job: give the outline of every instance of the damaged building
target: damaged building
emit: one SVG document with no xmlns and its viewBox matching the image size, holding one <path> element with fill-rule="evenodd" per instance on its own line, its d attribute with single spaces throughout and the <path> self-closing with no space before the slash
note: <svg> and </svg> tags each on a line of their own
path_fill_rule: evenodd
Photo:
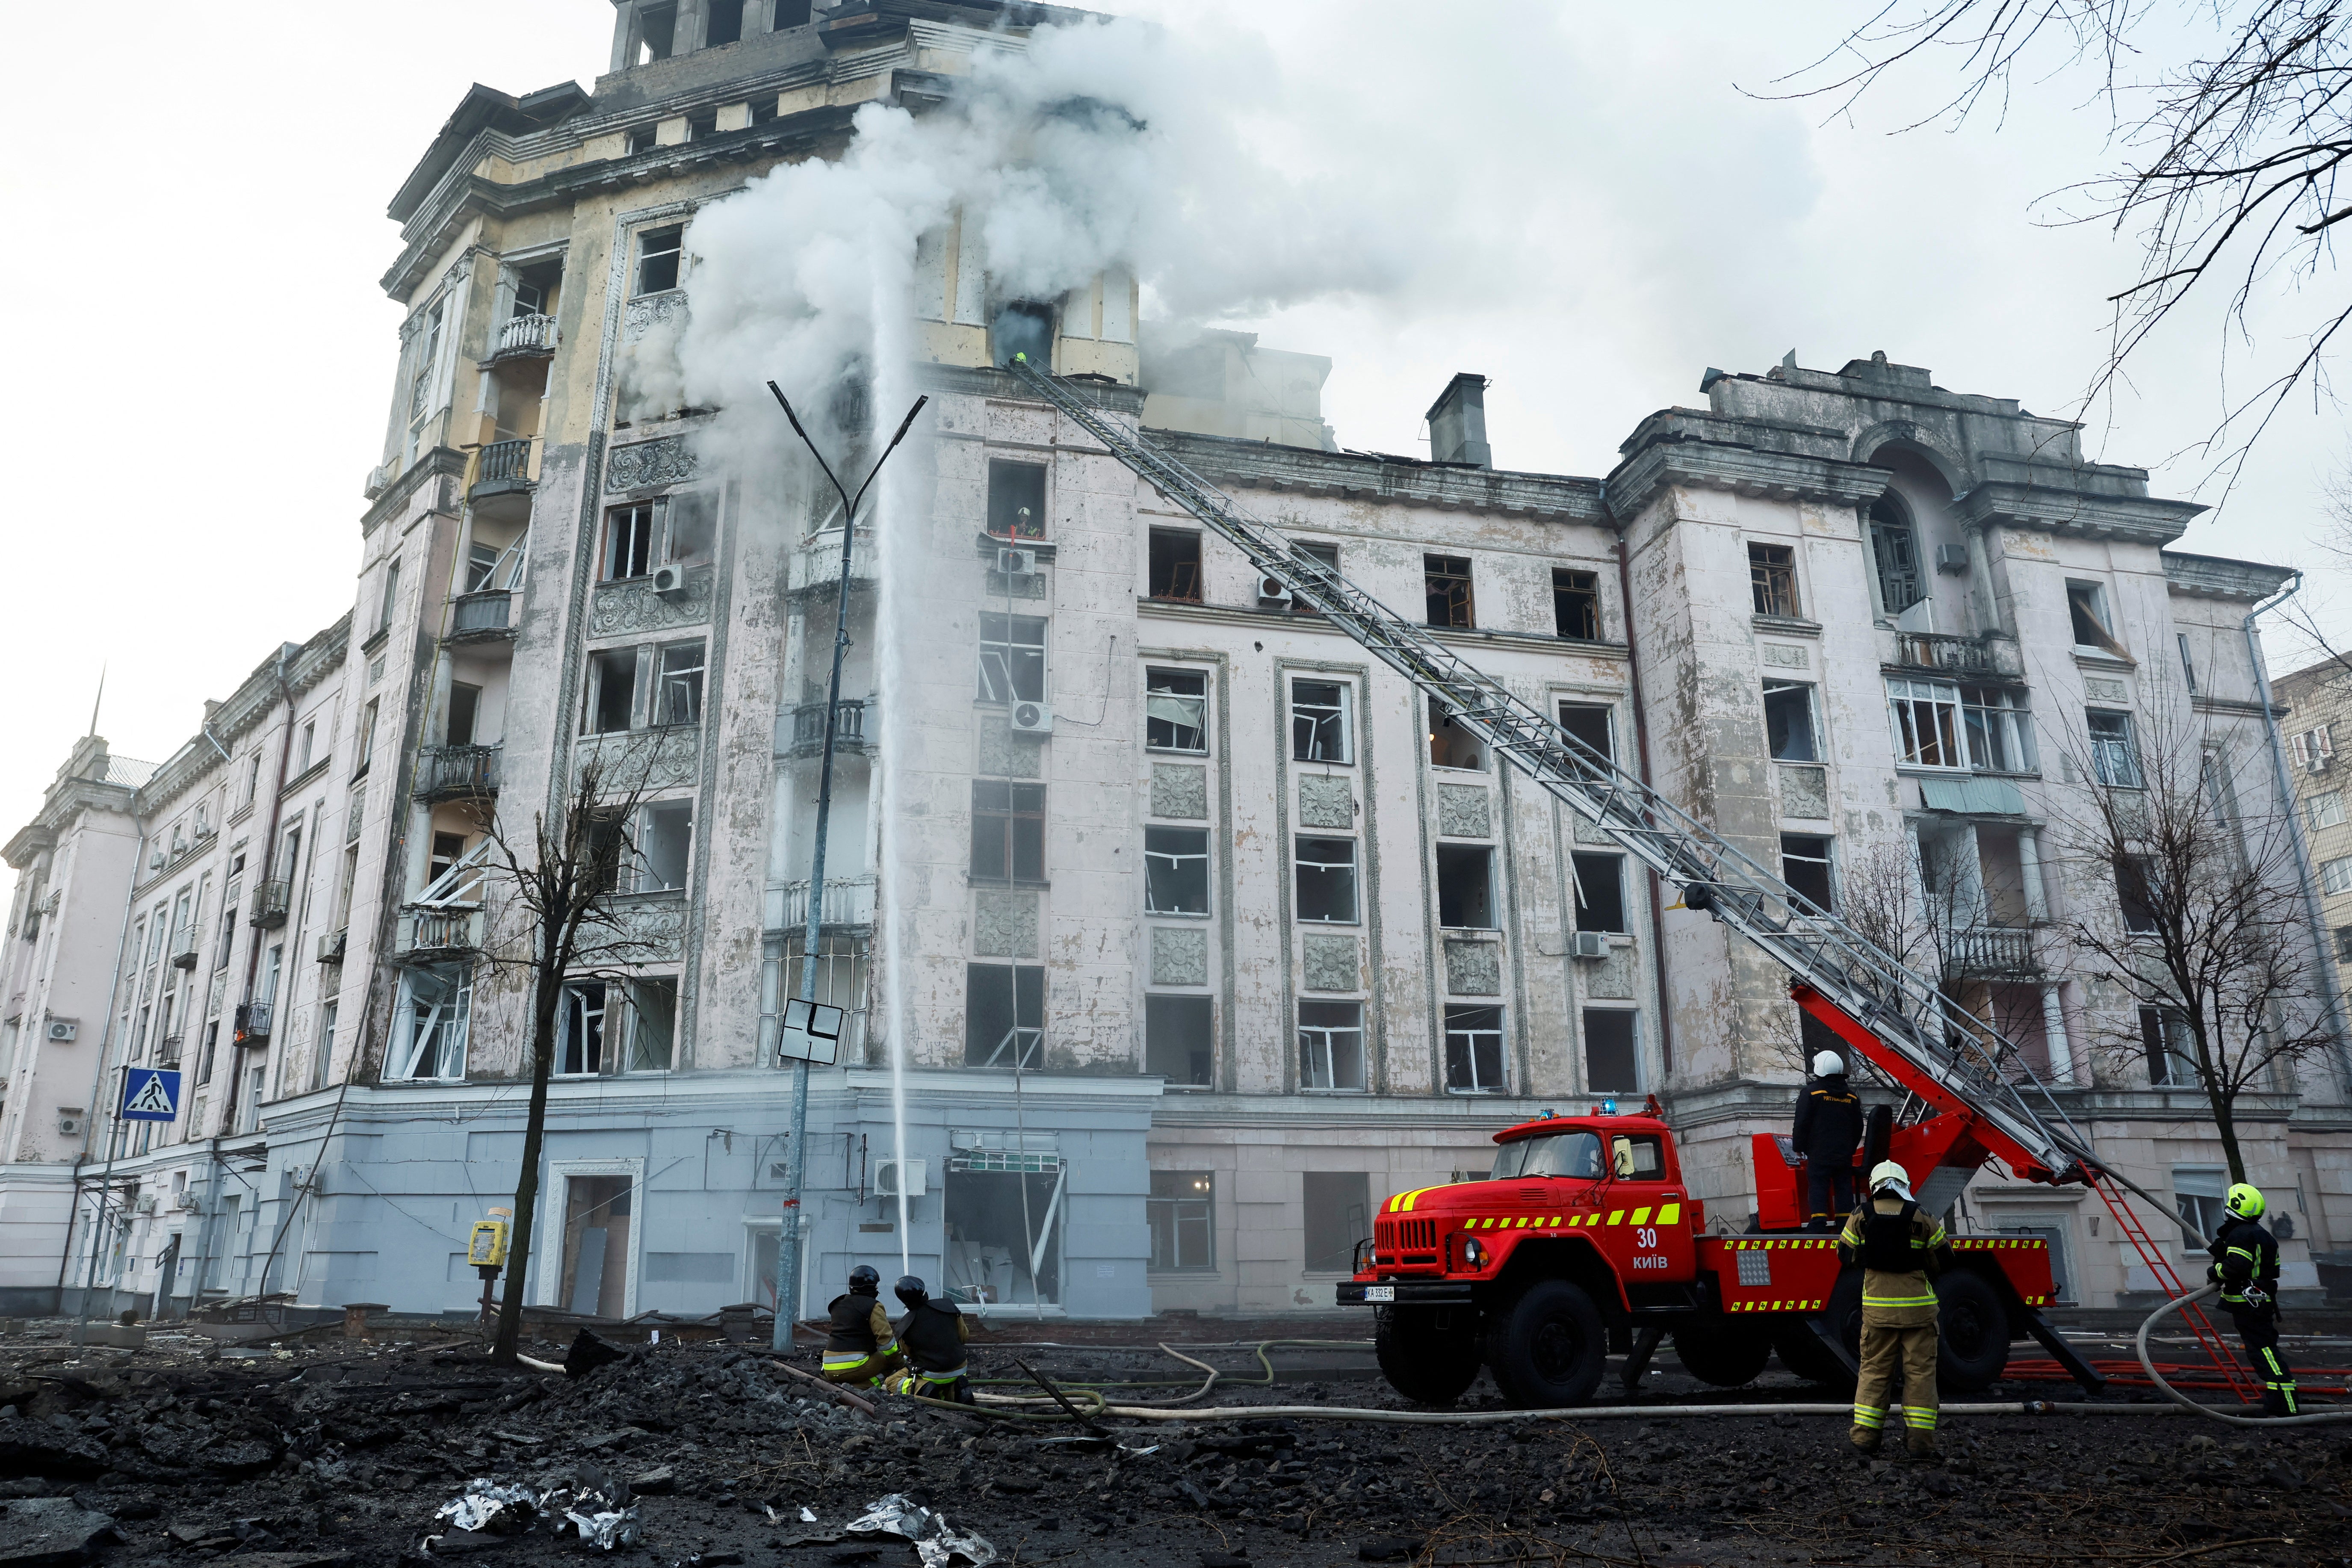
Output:
<svg viewBox="0 0 2352 1568">
<path fill-rule="evenodd" d="M 1642 420 L 1605 479 L 1497 467 L 1476 374 L 1437 390 L 1427 459 L 1342 450 L 1320 410 L 1329 361 L 1224 331 L 1152 342 L 1135 276 L 1114 269 L 1052 301 L 1002 299 L 956 224 L 918 256 L 912 380 L 931 400 L 900 462 L 924 516 L 918 591 L 884 620 L 874 542 L 859 520 L 842 704 L 826 711 L 843 520 L 811 496 L 778 529 L 698 443 L 709 410 L 644 411 L 693 294 L 695 214 L 781 162 L 840 155 L 860 103 L 934 104 L 940 78 L 1066 12 L 981 1 L 620 0 L 611 70 L 591 90 L 470 91 L 392 203 L 402 247 L 383 285 L 406 312 L 382 464 L 367 479 L 352 607 L 331 627 L 275 651 L 159 765 L 81 742 L 5 855 L 17 876 L 0 972 L 0 1306 L 38 1310 L 83 1298 L 163 1313 L 260 1293 L 470 1315 L 469 1226 L 517 1190 L 529 1070 L 519 983 L 496 953 L 495 829 L 520 837 L 593 766 L 634 782 L 615 917 L 628 956 L 572 976 L 562 1006 L 530 1300 L 601 1318 L 773 1303 L 780 1247 L 800 1247 L 806 1310 L 857 1261 L 919 1273 L 982 1314 L 1101 1317 L 1321 1310 L 1387 1194 L 1486 1173 L 1494 1130 L 1550 1108 L 1661 1098 L 1714 1226 L 1741 1229 L 1754 1208 L 1753 1134 L 1783 1131 L 1809 1042 L 1774 973 L 1032 395 L 1002 368 L 1015 350 L 1046 356 L 1170 452 L 1823 902 L 1884 849 L 1964 868 L 1966 980 L 2020 1019 L 2030 1062 L 2118 1167 L 2196 1217 L 2219 1200 L 2217 1143 L 2162 1054 L 2125 1051 L 2138 1000 L 2070 966 L 2053 928 L 2115 892 L 2064 868 L 2047 834 L 2095 782 L 2071 758 L 2128 760 L 2136 716 L 2185 682 L 2217 745 L 2271 746 L 2245 616 L 2291 573 L 2168 550 L 2198 510 L 2083 455 L 2075 428 L 1874 357 L 1705 378 L 1703 403 Z M 2288 1288 L 2352 1235 L 2340 1165 L 2348 1085 L 2340 1047 L 2255 1096 L 2242 1133 L 2292 1238 Z M 1971 1225 L 2052 1239 L 2065 1300 L 2106 1306 L 2155 1287 L 2084 1194 L 1986 1175 L 1963 1198 Z M 841 1064 L 812 1074 L 805 1215 L 795 1241 L 782 1212 L 791 1076 L 773 1049 L 806 967 L 849 1019 Z M 818 952 L 804 952 L 817 769 L 829 716 L 839 739 Z M 126 1068 L 183 1074 L 173 1121 L 117 1118 Z"/>
</svg>

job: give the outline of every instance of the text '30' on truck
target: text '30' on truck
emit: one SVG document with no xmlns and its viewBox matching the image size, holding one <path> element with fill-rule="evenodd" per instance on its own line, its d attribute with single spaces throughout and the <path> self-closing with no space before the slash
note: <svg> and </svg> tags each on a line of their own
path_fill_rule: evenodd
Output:
<svg viewBox="0 0 2352 1568">
<path fill-rule="evenodd" d="M 1686 1370 L 1707 1383 L 1732 1387 L 1754 1379 L 1773 1354 L 1800 1377 L 1851 1391 L 1860 1322 L 1861 1270 L 1842 1268 L 1833 1238 L 1815 1233 L 1706 1236 L 1704 1205 L 1688 1196 L 1673 1137 L 1653 1101 L 1640 1115 L 1549 1116 L 1501 1131 L 1491 1179 L 1402 1192 L 1385 1201 L 1339 1302 L 1375 1306 L 1378 1360 L 1391 1384 L 1414 1402 L 1445 1405 L 1463 1394 L 1486 1366 L 1512 1404 L 1538 1408 L 1577 1405 L 1594 1396 L 1611 1348 L 1627 1352 L 1630 1387 L 1665 1333 Z M 2097 1379 L 2041 1316 L 2054 1287 L 2045 1243 L 2006 1237 L 1954 1238 L 1955 1267 L 1939 1279 L 1939 1385 L 1961 1393 L 1983 1389 L 2001 1375 L 2012 1340 L 2033 1334 L 2080 1378 Z"/>
</svg>

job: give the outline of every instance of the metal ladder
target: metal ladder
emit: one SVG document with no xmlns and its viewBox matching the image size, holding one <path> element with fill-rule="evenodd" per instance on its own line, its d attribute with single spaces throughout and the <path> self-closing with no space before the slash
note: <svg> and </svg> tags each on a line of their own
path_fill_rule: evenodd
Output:
<svg viewBox="0 0 2352 1568">
<path fill-rule="evenodd" d="M 2101 1173 L 2094 1173 L 2087 1180 L 2159 1287 L 2174 1300 L 2188 1293 L 2188 1289 L 2160 1244 L 2141 1223 L 2123 1192 Z M 2262 1392 L 2237 1356 L 2232 1353 L 2200 1305 L 2190 1304 L 2180 1312 L 2200 1344 L 2221 1372 L 2233 1392 L 2248 1404 L 2258 1403 Z"/>
<path fill-rule="evenodd" d="M 1078 388 L 1017 356 L 1008 370 L 1174 504 L 1242 552 L 1258 573 L 1274 579 L 1421 691 L 1441 701 L 1459 723 L 1581 818 L 1597 826 L 1680 892 L 1685 908 L 1709 912 L 1842 1009 L 1916 1073 L 1974 1113 L 2008 1145 L 2004 1163 L 2027 1162 L 2015 1174 L 2050 1182 L 2084 1181 L 2102 1168 L 2008 1039 L 1834 915 L 1816 910 L 1770 871 L 1444 645 L 1427 628 L 1400 617 L 1322 561 L 1294 552 L 1284 534 L 1238 509 L 1228 496 L 1171 456 L 1155 449 Z"/>
</svg>

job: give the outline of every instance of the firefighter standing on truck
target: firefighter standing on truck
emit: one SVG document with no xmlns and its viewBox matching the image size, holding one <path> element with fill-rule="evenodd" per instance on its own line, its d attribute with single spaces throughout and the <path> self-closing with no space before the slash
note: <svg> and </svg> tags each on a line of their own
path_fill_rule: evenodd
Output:
<svg viewBox="0 0 2352 1568">
<path fill-rule="evenodd" d="M 1906 1171 L 1893 1162 L 1882 1162 L 1870 1172 L 1868 1198 L 1853 1210 L 1838 1239 L 1841 1259 L 1864 1267 L 1860 1364 L 1850 1441 L 1865 1457 L 1877 1451 L 1898 1360 L 1901 1371 L 1907 1453 L 1914 1458 L 1932 1459 L 1937 1452 L 1937 1300 L 1929 1279 L 1949 1263 L 1946 1228 L 1913 1200 Z"/>
<path fill-rule="evenodd" d="M 922 1279 L 908 1275 L 898 1281 L 893 1290 L 908 1310 L 898 1324 L 898 1342 L 908 1365 L 886 1384 L 890 1392 L 968 1404 L 973 1403 L 966 1380 L 970 1321 L 951 1301 L 929 1300 Z"/>
<path fill-rule="evenodd" d="M 1833 1051 L 1822 1050 L 1811 1059 L 1812 1082 L 1801 1093 L 1792 1124 L 1791 1146 L 1806 1159 L 1809 1194 L 1809 1228 L 1825 1232 L 1832 1228 L 1833 1216 L 1844 1214 L 1853 1206 L 1853 1157 L 1864 1132 L 1864 1117 L 1858 1096 L 1849 1088 L 1843 1058 Z"/>
<path fill-rule="evenodd" d="M 830 1382 L 878 1385 L 884 1376 L 903 1364 L 891 1322 L 878 1300 L 879 1275 L 873 1267 L 861 1265 L 850 1270 L 847 1293 L 835 1299 L 828 1308 L 830 1329 L 821 1364 L 822 1375 Z"/>
<path fill-rule="evenodd" d="M 2208 1247 L 2213 1258 L 2208 1278 L 2221 1287 L 2221 1303 L 2231 1314 L 2253 1367 L 2263 1384 L 2262 1407 L 2266 1415 L 2284 1416 L 2300 1415 L 2293 1373 L 2278 1352 L 2278 1309 L 2276 1292 L 2280 1271 L 2278 1243 L 2260 1219 L 2267 1206 L 2263 1193 L 2249 1184 L 2240 1183 L 2229 1186 L 2223 1204 L 2229 1217 Z"/>
</svg>

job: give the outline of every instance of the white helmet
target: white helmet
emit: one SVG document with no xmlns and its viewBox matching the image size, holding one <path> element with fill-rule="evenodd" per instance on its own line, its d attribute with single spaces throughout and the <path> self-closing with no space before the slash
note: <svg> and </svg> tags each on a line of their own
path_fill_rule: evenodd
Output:
<svg viewBox="0 0 2352 1568">
<path fill-rule="evenodd" d="M 1874 1194 L 1883 1192 L 1891 1191 L 1907 1201 L 1912 1197 L 1908 1174 L 1905 1168 L 1893 1161 L 1883 1161 L 1872 1169 L 1868 1181 L 1869 1189 Z"/>
<path fill-rule="evenodd" d="M 1811 1071 L 1816 1078 L 1841 1075 L 1846 1071 L 1843 1058 L 1835 1052 L 1823 1049 L 1812 1058 Z"/>
</svg>

